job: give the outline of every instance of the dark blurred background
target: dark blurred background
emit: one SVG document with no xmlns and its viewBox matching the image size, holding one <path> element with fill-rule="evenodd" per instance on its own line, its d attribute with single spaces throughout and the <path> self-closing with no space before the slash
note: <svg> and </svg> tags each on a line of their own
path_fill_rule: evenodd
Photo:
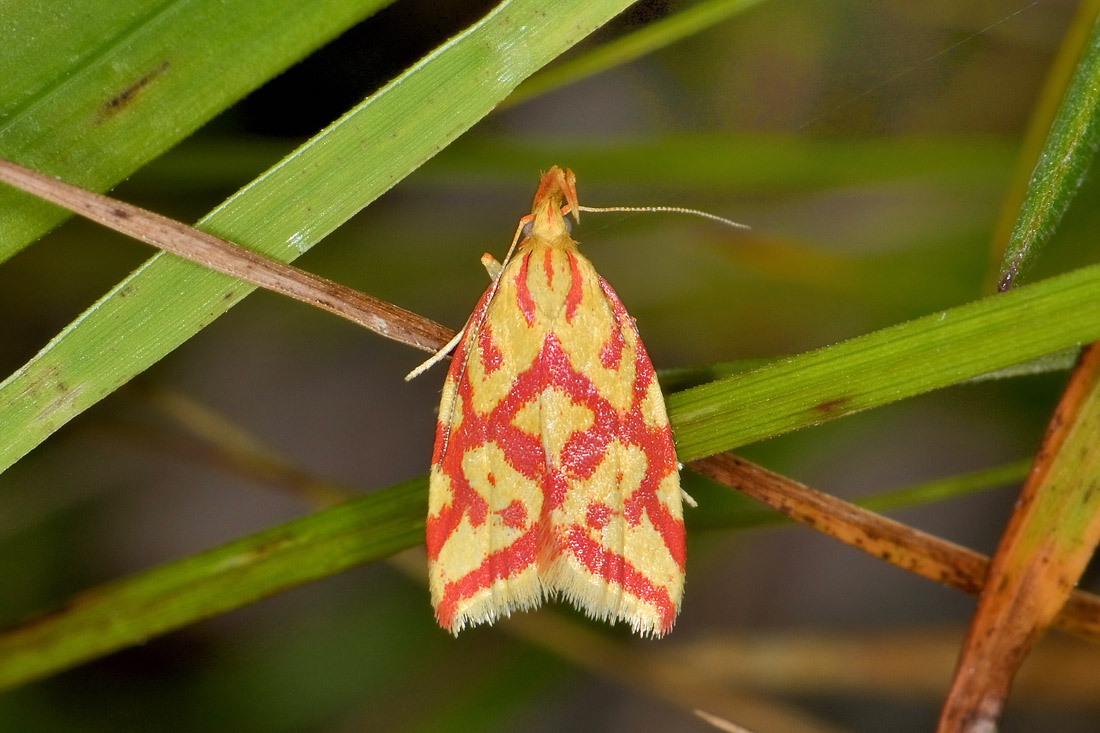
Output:
<svg viewBox="0 0 1100 733">
<path fill-rule="evenodd" d="M 794 354 L 985 295 L 993 231 L 1038 90 L 1077 5 L 1067 1 L 819 2 L 763 2 L 715 28 L 622 67 L 495 113 L 296 263 L 458 329 L 487 282 L 478 258 L 484 250 L 501 257 L 544 169 L 555 163 L 575 169 L 582 202 L 592 205 L 674 204 L 702 208 L 751 224 L 751 235 L 734 234 L 705 222 L 655 215 L 588 215 L 574 234 L 636 318 L 658 369 Z M 442 368 L 406 385 L 400 379 L 423 355 L 300 304 L 257 292 L 127 387 L 72 422 L 0 478 L 0 621 L 59 605 L 74 593 L 292 519 L 311 510 L 297 496 L 229 473 L 189 449 L 192 441 L 148 399 L 161 390 L 198 400 L 305 470 L 366 493 L 427 472 Z M 467 632 L 456 641 L 435 627 L 424 584 L 384 562 L 295 590 L 21 689 L 0 700 L 3 730 L 708 730 L 702 722 L 645 691 L 571 664 L 498 628 Z M 801 527 L 691 533 L 686 601 L 670 645 L 728 635 L 745 639 L 832 633 L 840 638 L 961 638 L 974 602 Z M 114 195 L 190 223 L 439 44 L 487 12 L 493 3 L 398 1 L 259 90 L 116 189 Z M 1059 373 L 952 388 L 742 449 L 741 454 L 819 489 L 850 498 L 1025 458 L 1033 452 L 1066 376 Z M 7 375 L 151 253 L 144 245 L 73 220 L 0 268 L 0 367 Z M 933 726 L 942 691 L 847 689 L 765 683 L 748 670 L 729 693 L 769 700 L 845 730 L 926 731 Z M 896 513 L 906 523 L 987 553 L 992 551 L 1018 487 Z M 1095 261 L 1097 184 L 1089 179 L 1034 278 Z M 1053 703 L 1023 691 L 1007 712 L 1003 731 L 1100 729 L 1096 699 Z M 642 1 L 570 54 L 574 56 L 691 4 Z M 543 610 L 645 653 L 654 647 L 555 607 Z"/>
</svg>

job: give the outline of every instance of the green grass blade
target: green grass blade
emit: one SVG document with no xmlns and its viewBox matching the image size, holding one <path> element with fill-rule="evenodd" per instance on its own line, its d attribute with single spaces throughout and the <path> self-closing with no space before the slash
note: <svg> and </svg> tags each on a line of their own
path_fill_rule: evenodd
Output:
<svg viewBox="0 0 1100 733">
<path fill-rule="evenodd" d="M 251 603 L 278 592 L 389 556 L 422 543 L 428 478 L 419 478 L 157 568 L 104 585 L 75 598 L 62 609 L 0 633 L 0 689 L 8 689 L 177 628 Z M 981 490 L 1022 476 L 1028 466 L 1018 463 L 933 482 L 857 502 L 895 508 Z M 785 521 L 780 515 L 747 501 L 730 503 L 738 497 L 725 488 L 692 487 L 702 497 L 702 488 L 714 494 L 705 503 L 718 507 L 692 527 L 753 527 Z"/>
<path fill-rule="evenodd" d="M 281 261 L 291 261 L 453 140 L 496 106 L 521 80 L 621 10 L 625 0 L 566 0 L 548 14 L 538 0 L 506 0 L 481 20 L 440 47 L 205 217 L 198 227 Z M 254 288 L 170 256 L 157 255 L 120 284 L 64 330 L 33 359 L 0 384 L 0 471 L 6 468 L 66 422 L 157 361 L 248 294 Z"/>
<path fill-rule="evenodd" d="M 634 60 L 642 56 L 706 30 L 757 4 L 763 0 L 705 0 L 656 22 L 648 24 L 639 30 L 598 47 L 594 50 L 534 75 L 519 86 L 503 105 L 512 106 L 553 90 Z"/>
<path fill-rule="evenodd" d="M 1084 180 L 1100 145 L 1100 17 L 1093 22 L 1091 33 L 1050 130 L 1044 147 L 1029 181 L 1016 223 L 1004 253 L 999 276 L 999 286 L 1002 290 L 1012 286 L 1022 270 L 1051 237 Z"/>
<path fill-rule="evenodd" d="M 986 469 L 921 483 L 918 485 L 863 498 L 855 501 L 857 505 L 875 512 L 881 513 L 904 507 L 935 503 L 1023 481 L 1030 470 L 1034 459 L 1029 457 Z"/>
<path fill-rule="evenodd" d="M 1000 138 L 921 138 L 817 139 L 775 134 L 725 133 L 717 134 L 664 135 L 654 140 L 621 139 L 585 141 L 543 138 L 518 141 L 513 138 L 479 138 L 443 152 L 425 172 L 440 177 L 468 178 L 472 173 L 484 179 L 488 173 L 530 176 L 528 159 L 555 157 L 582 177 L 583 190 L 599 184 L 623 184 L 624 178 L 637 185 L 660 185 L 672 190 L 728 192 L 732 188 L 742 188 L 757 194 L 763 192 L 858 186 L 904 179 L 951 187 L 1001 187 L 1011 168 L 1015 147 Z M 622 202 L 588 200 L 591 205 L 610 205 Z M 717 212 L 735 216 L 737 212 Z"/>
<path fill-rule="evenodd" d="M 22 626 L 0 633 L 0 690 L 16 686 L 176 628 L 261 599 L 272 594 L 358 565 L 386 557 L 423 541 L 427 478 L 420 478 L 154 569 L 101 587 L 77 597 L 55 614 L 32 618 Z"/>
<path fill-rule="evenodd" d="M 156 3 L 139 0 L 104 0 L 75 3 L 42 3 L 30 0 L 3 3 L 0 37 L 0 156 L 98 192 L 103 192 L 182 139 L 226 107 L 389 1 L 322 0 L 306 4 L 289 0 L 258 0 L 246 3 L 226 3 L 219 0 L 179 0 Z M 6 187 L 0 191 L 0 263 L 69 216 L 62 210 Z"/>
<path fill-rule="evenodd" d="M 898 325 L 669 396 L 668 407 L 676 436 L 678 458 L 685 462 L 830 419 L 912 396 L 1100 338 L 1100 266 L 1093 266 Z"/>
<path fill-rule="evenodd" d="M 1051 61 L 1042 86 L 1032 106 L 1026 130 L 1015 154 L 1016 160 L 993 233 L 991 267 L 999 267 L 1004 256 L 1021 211 L 1030 180 L 1062 101 L 1100 11 L 1100 4 L 1093 2 L 1081 3 L 1062 37 L 1057 53 Z M 990 270 L 990 284 L 995 286 L 1001 278 L 1000 273 Z"/>
<path fill-rule="evenodd" d="M 670 415 L 676 427 L 681 460 L 691 460 L 717 444 L 715 450 L 830 419 L 857 409 L 882 404 L 1062 347 L 1066 341 L 1100 339 L 1100 265 L 1021 288 L 773 364 L 751 372 L 669 396 Z M 376 549 L 348 550 L 369 541 L 394 551 L 420 543 L 426 497 L 425 480 L 421 478 L 400 486 L 111 585 L 53 616 L 0 635 L 0 686 L 15 685 L 163 632 L 248 603 L 269 594 L 381 556 Z M 980 477 L 981 482 L 1011 478 L 1017 466 Z M 845 374 L 864 374 L 856 394 Z"/>
</svg>

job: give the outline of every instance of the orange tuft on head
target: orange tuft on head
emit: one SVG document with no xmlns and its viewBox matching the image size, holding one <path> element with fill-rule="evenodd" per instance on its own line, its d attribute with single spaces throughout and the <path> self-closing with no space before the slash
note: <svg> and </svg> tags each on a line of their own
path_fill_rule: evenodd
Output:
<svg viewBox="0 0 1100 733">
<path fill-rule="evenodd" d="M 576 178 L 571 170 L 554 166 L 543 175 L 533 201 L 532 214 L 536 216 L 542 213 L 543 206 L 547 203 L 555 204 L 562 209 L 562 214 L 572 214 L 575 220 L 579 222 L 579 210 L 576 191 Z"/>
</svg>

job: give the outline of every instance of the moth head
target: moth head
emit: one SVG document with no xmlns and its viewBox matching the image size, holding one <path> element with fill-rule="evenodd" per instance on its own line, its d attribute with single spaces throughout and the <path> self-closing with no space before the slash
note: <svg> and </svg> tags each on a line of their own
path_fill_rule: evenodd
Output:
<svg viewBox="0 0 1100 733">
<path fill-rule="evenodd" d="M 568 236 L 571 228 L 564 216 L 571 214 L 579 223 L 579 207 L 577 201 L 575 174 L 570 170 L 554 166 L 543 175 L 532 205 L 531 235 L 549 238 Z"/>
</svg>

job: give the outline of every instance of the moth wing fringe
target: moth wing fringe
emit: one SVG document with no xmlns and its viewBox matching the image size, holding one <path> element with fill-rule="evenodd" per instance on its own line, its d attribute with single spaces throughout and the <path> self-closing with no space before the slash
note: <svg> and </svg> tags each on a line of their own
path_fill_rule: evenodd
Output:
<svg viewBox="0 0 1100 733">
<path fill-rule="evenodd" d="M 664 629 L 658 612 L 652 606 L 624 591 L 620 585 L 596 580 L 585 574 L 570 571 L 566 575 L 568 582 L 559 579 L 551 589 L 554 597 L 559 596 L 572 604 L 575 608 L 594 620 L 615 624 L 621 622 L 629 624 L 632 631 L 642 637 L 659 638 L 671 631 L 672 625 Z M 611 585 L 612 591 L 602 586 Z"/>
<path fill-rule="evenodd" d="M 461 610 L 457 610 L 448 631 L 456 636 L 466 628 L 486 624 L 492 625 L 498 620 L 510 617 L 513 612 L 525 612 L 537 609 L 546 601 L 565 600 L 593 620 L 615 624 L 619 622 L 628 623 L 633 633 L 643 637 L 658 639 L 671 631 L 671 625 L 663 629 L 658 614 L 648 605 L 617 588 L 618 604 L 609 604 L 607 590 L 598 588 L 596 581 L 584 574 L 566 571 L 564 575 L 571 580 L 565 584 L 560 577 L 552 581 L 541 577 L 537 578 L 538 588 L 534 593 L 529 592 L 503 599 L 498 592 L 485 593 L 478 599 L 466 599 Z"/>
</svg>

